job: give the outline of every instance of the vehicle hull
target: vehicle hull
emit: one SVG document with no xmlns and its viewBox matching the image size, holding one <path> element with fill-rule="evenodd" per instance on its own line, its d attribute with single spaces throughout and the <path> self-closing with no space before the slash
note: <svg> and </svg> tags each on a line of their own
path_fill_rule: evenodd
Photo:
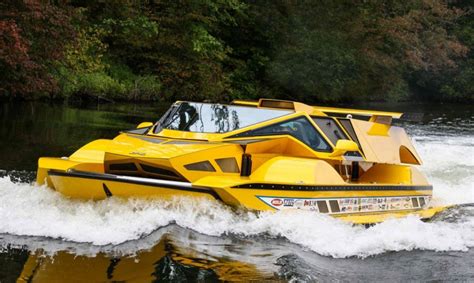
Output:
<svg viewBox="0 0 474 283">
<path fill-rule="evenodd" d="M 147 182 L 141 178 L 135 178 L 131 177 L 121 178 L 119 176 L 108 174 L 101 174 L 85 172 L 65 172 L 50 170 L 48 175 L 56 191 L 57 191 L 71 198 L 99 200 L 114 196 L 127 198 L 130 197 L 159 197 L 165 199 L 170 199 L 177 196 L 194 197 L 203 197 L 213 199 L 219 199 L 218 195 L 211 189 L 193 187 L 190 183 L 182 182 L 175 182 L 162 180 L 161 182 L 153 182 L 155 180 L 150 180 L 151 182 Z"/>
<path fill-rule="evenodd" d="M 228 205 L 259 211 L 298 210 L 305 210 L 319 212 L 360 224 L 370 224 L 380 222 L 392 217 L 401 217 L 411 214 L 415 214 L 424 219 L 429 218 L 443 209 L 442 207 L 430 208 L 426 206 L 431 198 L 431 186 L 381 186 L 369 185 L 347 186 L 309 186 L 282 184 L 258 184 L 250 183 L 224 187 L 209 187 L 197 186 L 187 182 L 179 182 L 136 177 L 120 176 L 108 174 L 74 171 L 66 171 L 50 170 L 47 175 L 55 190 L 71 198 L 101 200 L 112 196 L 126 198 L 157 198 L 167 200 L 171 200 L 177 197 L 200 198 L 220 201 Z"/>
</svg>

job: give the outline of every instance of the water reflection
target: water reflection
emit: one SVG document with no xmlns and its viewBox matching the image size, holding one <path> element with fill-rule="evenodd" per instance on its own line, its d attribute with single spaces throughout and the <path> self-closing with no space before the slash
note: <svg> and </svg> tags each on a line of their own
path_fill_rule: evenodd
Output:
<svg viewBox="0 0 474 283">
<path fill-rule="evenodd" d="M 213 250 L 201 249 L 202 241 L 206 242 L 210 239 L 203 239 L 197 234 L 171 225 L 159 232 L 159 237 L 152 247 L 136 251 L 130 246 L 125 245 L 122 250 L 102 248 L 96 248 L 103 250 L 98 252 L 92 248 L 88 251 L 80 249 L 71 251 L 72 249 L 55 251 L 52 255 L 48 248 L 56 249 L 50 243 L 46 250 L 38 249 L 31 251 L 26 258 L 23 254 L 24 263 L 18 277 L 18 282 L 63 282 L 70 281 L 85 282 L 124 281 L 146 282 L 161 281 L 175 281 L 206 282 L 219 280 L 234 281 L 268 279 L 274 276 L 270 273 L 265 275 L 258 271 L 255 265 L 237 260 L 224 256 L 213 254 Z M 215 249 L 226 249 L 225 245 L 217 245 Z M 223 240 L 218 243 L 223 244 Z"/>
<path fill-rule="evenodd" d="M 27 103 L 0 103 L 0 151 L 1 163 L 0 169 L 9 170 L 36 170 L 36 162 L 40 156 L 67 156 L 85 144 L 97 138 L 112 138 L 117 135 L 120 130 L 134 128 L 139 123 L 145 121 L 157 121 L 164 109 L 160 106 L 144 105 L 124 105 L 118 104 L 89 108 L 78 108 L 73 105 L 52 104 L 35 102 Z"/>
<path fill-rule="evenodd" d="M 5 253 L 0 252 L 0 277 L 6 281 L 31 282 L 153 282 L 160 281 L 171 282 L 257 281 L 285 281 L 307 282 L 328 281 L 336 278 L 341 281 L 358 281 L 367 282 L 390 281 L 399 282 L 416 280 L 420 281 L 447 280 L 473 281 L 474 275 L 472 268 L 474 256 L 473 251 L 461 252 L 408 251 L 389 253 L 363 259 L 357 257 L 342 259 L 321 256 L 282 239 L 264 237 L 241 238 L 230 235 L 217 237 L 208 236 L 174 225 L 161 229 L 141 240 L 128 242 L 118 246 L 97 247 L 84 244 L 67 243 L 52 239 L 26 237 L 23 243 L 18 236 L 7 240 L 0 238 L 0 246 L 11 246 Z M 13 243 L 18 248 L 11 248 Z M 5 245 L 8 240 L 12 243 Z"/>
</svg>

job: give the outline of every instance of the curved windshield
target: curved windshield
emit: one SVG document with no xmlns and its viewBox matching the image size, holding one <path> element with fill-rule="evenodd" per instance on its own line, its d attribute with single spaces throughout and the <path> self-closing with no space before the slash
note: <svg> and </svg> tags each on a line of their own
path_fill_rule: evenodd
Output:
<svg viewBox="0 0 474 283">
<path fill-rule="evenodd" d="M 181 102 L 173 105 L 160 120 L 154 132 L 156 133 L 163 129 L 167 129 L 192 132 L 205 133 L 225 133 L 265 121 L 274 119 L 294 112 L 290 110 L 279 110 L 240 106 L 189 102 Z"/>
</svg>

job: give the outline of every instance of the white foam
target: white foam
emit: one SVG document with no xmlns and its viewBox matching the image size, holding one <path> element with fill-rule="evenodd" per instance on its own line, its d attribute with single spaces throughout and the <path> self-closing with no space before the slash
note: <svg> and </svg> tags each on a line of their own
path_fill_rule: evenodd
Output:
<svg viewBox="0 0 474 283">
<path fill-rule="evenodd" d="M 113 198 L 102 201 L 85 201 L 71 200 L 47 188 L 11 182 L 8 177 L 0 178 L 0 214 L 2 218 L 0 225 L 0 233 L 58 238 L 79 242 L 89 242 L 96 245 L 117 244 L 129 240 L 137 239 L 159 228 L 175 221 L 181 221 L 185 227 L 192 227 L 194 222 L 199 222 L 202 229 L 210 231 L 213 225 L 225 222 L 233 216 L 230 209 L 216 202 L 204 202 L 198 199 L 191 199 L 171 201 L 151 201 L 131 199 L 127 200 Z M 212 217 L 211 221 L 202 221 L 202 217 Z"/>
<path fill-rule="evenodd" d="M 472 217 L 458 223 L 441 222 L 425 223 L 414 217 L 387 221 L 367 229 L 351 225 L 325 215 L 301 211 L 256 214 L 248 212 L 235 212 L 223 205 L 214 201 L 191 199 L 177 199 L 173 201 L 118 200 L 113 198 L 97 202 L 85 202 L 69 200 L 55 192 L 43 187 L 12 183 L 8 178 L 0 178 L 0 214 L 2 218 L 0 225 L 0 233 L 58 238 L 76 242 L 87 242 L 97 245 L 117 244 L 140 238 L 170 223 L 175 223 L 183 227 L 193 229 L 203 234 L 220 236 L 231 233 L 246 236 L 253 236 L 264 234 L 274 237 L 284 237 L 294 243 L 299 244 L 320 254 L 336 257 L 365 256 L 391 251 L 418 249 L 464 251 L 474 244 L 474 221 Z"/>
<path fill-rule="evenodd" d="M 414 137 L 415 145 L 419 154 L 421 155 L 423 162 L 421 169 L 427 176 L 434 188 L 434 195 L 441 203 L 446 204 L 474 203 L 474 136 L 470 135 L 466 136 L 442 136 L 425 135 Z"/>
<path fill-rule="evenodd" d="M 266 213 L 236 212 L 218 202 L 195 199 L 178 199 L 171 201 L 122 200 L 113 198 L 96 202 L 91 201 L 87 202 L 71 200 L 47 188 L 21 183 L 14 183 L 6 176 L 0 179 L 0 236 L 5 234 L 46 237 L 96 245 L 115 245 L 133 240 L 140 239 L 158 229 L 171 223 L 208 235 L 222 236 L 228 234 L 235 234 L 245 236 L 256 236 L 264 234 L 274 237 L 284 237 L 290 241 L 320 254 L 336 257 L 367 256 L 392 251 L 423 249 L 438 251 L 465 251 L 474 245 L 474 223 L 473 208 L 465 208 L 467 215 L 461 216 L 454 222 L 443 221 L 423 222 L 415 217 L 388 220 L 367 229 L 359 226 L 355 226 L 327 216 L 305 211 L 290 211 L 274 213 Z M 472 136 L 432 136 L 420 134 L 415 136 L 416 146 L 424 161 L 422 168 L 434 185 L 436 197 L 446 204 L 465 203 L 474 203 L 472 173 L 474 166 Z"/>
</svg>

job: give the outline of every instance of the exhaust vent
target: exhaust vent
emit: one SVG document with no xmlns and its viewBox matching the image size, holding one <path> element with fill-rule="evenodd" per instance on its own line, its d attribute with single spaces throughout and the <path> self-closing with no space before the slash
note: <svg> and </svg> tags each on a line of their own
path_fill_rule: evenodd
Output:
<svg viewBox="0 0 474 283">
<path fill-rule="evenodd" d="M 153 174 L 160 175 L 160 177 L 166 177 L 178 180 L 178 179 L 182 179 L 179 175 L 174 172 L 170 170 L 165 169 L 144 164 L 140 163 L 140 166 L 144 172 Z"/>
<path fill-rule="evenodd" d="M 110 164 L 109 166 L 109 170 L 116 171 L 136 171 L 138 170 L 135 164 L 133 163 L 116 163 L 114 164 Z"/>
<path fill-rule="evenodd" d="M 244 154 L 242 155 L 241 176 L 246 177 L 250 176 L 250 175 L 252 171 L 252 162 L 251 155 L 249 154 Z"/>
<path fill-rule="evenodd" d="M 184 165 L 185 168 L 192 171 L 203 171 L 212 172 L 216 172 L 215 168 L 212 165 L 209 161 L 203 161 L 194 163 Z"/>
<path fill-rule="evenodd" d="M 162 167 L 158 167 L 152 164 L 147 164 L 135 162 L 131 162 L 128 160 L 130 162 L 117 163 L 105 162 L 105 173 L 123 176 L 137 176 L 149 178 L 158 179 L 178 181 L 185 181 L 186 179 L 177 172 L 171 168 L 163 166 Z"/>
<path fill-rule="evenodd" d="M 229 173 L 238 173 L 240 172 L 239 169 L 237 162 L 235 158 L 223 158 L 221 159 L 215 159 L 216 162 L 219 166 L 222 172 Z"/>
</svg>

